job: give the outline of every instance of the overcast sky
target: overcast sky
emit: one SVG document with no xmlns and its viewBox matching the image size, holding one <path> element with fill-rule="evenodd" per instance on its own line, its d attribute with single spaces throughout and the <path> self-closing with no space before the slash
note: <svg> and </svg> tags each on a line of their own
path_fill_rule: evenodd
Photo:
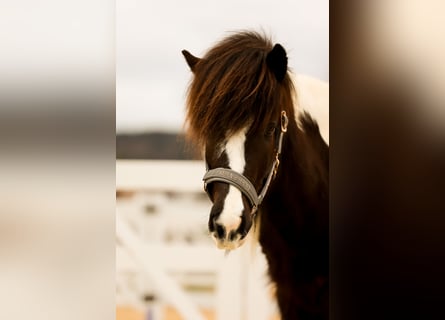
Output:
<svg viewBox="0 0 445 320">
<path fill-rule="evenodd" d="M 282 44 L 288 52 L 289 66 L 297 73 L 310 75 L 328 81 L 329 61 L 329 37 L 328 33 L 329 17 L 329 0 L 257 0 L 253 1 L 227 0 L 223 1 L 205 0 L 162 0 L 157 1 L 137 0 L 117 0 L 116 11 L 116 95 L 117 99 L 116 114 L 116 125 L 118 133 L 161 130 L 166 131 L 181 130 L 183 122 L 185 94 L 191 75 L 181 53 L 181 49 L 186 49 L 198 56 L 203 55 L 206 50 L 230 31 L 242 29 L 264 30 L 274 41 Z"/>
</svg>

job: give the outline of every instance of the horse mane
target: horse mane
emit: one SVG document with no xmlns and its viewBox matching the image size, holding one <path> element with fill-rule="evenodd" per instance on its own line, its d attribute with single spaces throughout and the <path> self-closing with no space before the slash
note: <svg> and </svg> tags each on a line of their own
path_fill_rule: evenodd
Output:
<svg viewBox="0 0 445 320">
<path fill-rule="evenodd" d="M 248 125 L 254 130 L 265 121 L 270 121 L 272 114 L 277 112 L 275 105 L 288 112 L 289 118 L 294 117 L 293 104 L 293 97 L 295 90 L 291 79 L 287 72 L 282 80 L 279 82 L 266 63 L 267 54 L 273 49 L 272 41 L 266 36 L 256 32 L 243 31 L 235 33 L 220 41 L 205 54 L 194 66 L 194 78 L 189 86 L 186 107 L 186 113 L 187 137 L 195 142 L 200 147 L 204 147 L 206 141 L 222 142 Z"/>
</svg>

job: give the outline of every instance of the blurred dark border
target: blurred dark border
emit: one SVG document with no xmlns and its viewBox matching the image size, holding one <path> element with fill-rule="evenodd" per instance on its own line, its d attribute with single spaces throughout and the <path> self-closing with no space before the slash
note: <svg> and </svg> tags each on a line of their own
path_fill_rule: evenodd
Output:
<svg viewBox="0 0 445 320">
<path fill-rule="evenodd" d="M 381 78 L 372 73 L 372 56 L 362 50 L 362 44 L 367 41 L 365 27 L 368 1 L 341 1 L 330 3 L 330 131 L 331 259 L 331 319 L 401 319 L 415 317 L 419 319 L 443 319 L 445 302 L 444 285 L 445 281 L 445 169 L 444 144 L 440 137 L 432 137 L 427 126 L 419 128 L 415 112 L 423 110 L 425 101 L 417 95 L 416 80 L 397 76 Z"/>
</svg>

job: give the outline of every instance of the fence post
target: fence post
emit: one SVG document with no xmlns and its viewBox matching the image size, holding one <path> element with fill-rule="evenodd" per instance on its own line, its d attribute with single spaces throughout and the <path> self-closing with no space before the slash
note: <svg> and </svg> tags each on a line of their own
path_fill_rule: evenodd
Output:
<svg viewBox="0 0 445 320">
<path fill-rule="evenodd" d="M 179 287 L 164 271 L 158 263 L 153 259 L 149 259 L 150 255 L 147 251 L 146 253 L 147 248 L 141 244 L 140 239 L 137 238 L 131 230 L 126 221 L 122 218 L 116 209 L 116 233 L 122 243 L 132 256 L 143 266 L 144 270 L 150 277 L 161 296 L 175 307 L 184 318 L 186 320 L 204 320 L 204 318 L 197 308 L 192 304 L 188 298 Z"/>
</svg>

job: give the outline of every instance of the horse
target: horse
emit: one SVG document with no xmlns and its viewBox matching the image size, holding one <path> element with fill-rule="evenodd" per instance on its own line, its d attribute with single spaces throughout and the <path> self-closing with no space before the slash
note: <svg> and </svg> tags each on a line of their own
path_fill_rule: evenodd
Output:
<svg viewBox="0 0 445 320">
<path fill-rule="evenodd" d="M 266 35 L 253 31 L 239 31 L 229 35 L 218 42 L 200 59 L 186 50 L 181 51 L 193 75 L 188 88 L 186 102 L 186 135 L 202 152 L 207 169 L 203 179 L 205 189 L 212 203 L 207 227 L 218 248 L 233 251 L 243 244 L 250 230 L 255 229 L 259 243 L 268 263 L 268 271 L 271 282 L 275 285 L 277 302 L 282 319 L 327 319 L 329 306 L 329 192 L 328 188 L 329 148 L 321 136 L 318 124 L 309 113 L 295 108 L 298 98 L 289 68 L 286 50 L 278 43 L 274 44 Z"/>
</svg>

